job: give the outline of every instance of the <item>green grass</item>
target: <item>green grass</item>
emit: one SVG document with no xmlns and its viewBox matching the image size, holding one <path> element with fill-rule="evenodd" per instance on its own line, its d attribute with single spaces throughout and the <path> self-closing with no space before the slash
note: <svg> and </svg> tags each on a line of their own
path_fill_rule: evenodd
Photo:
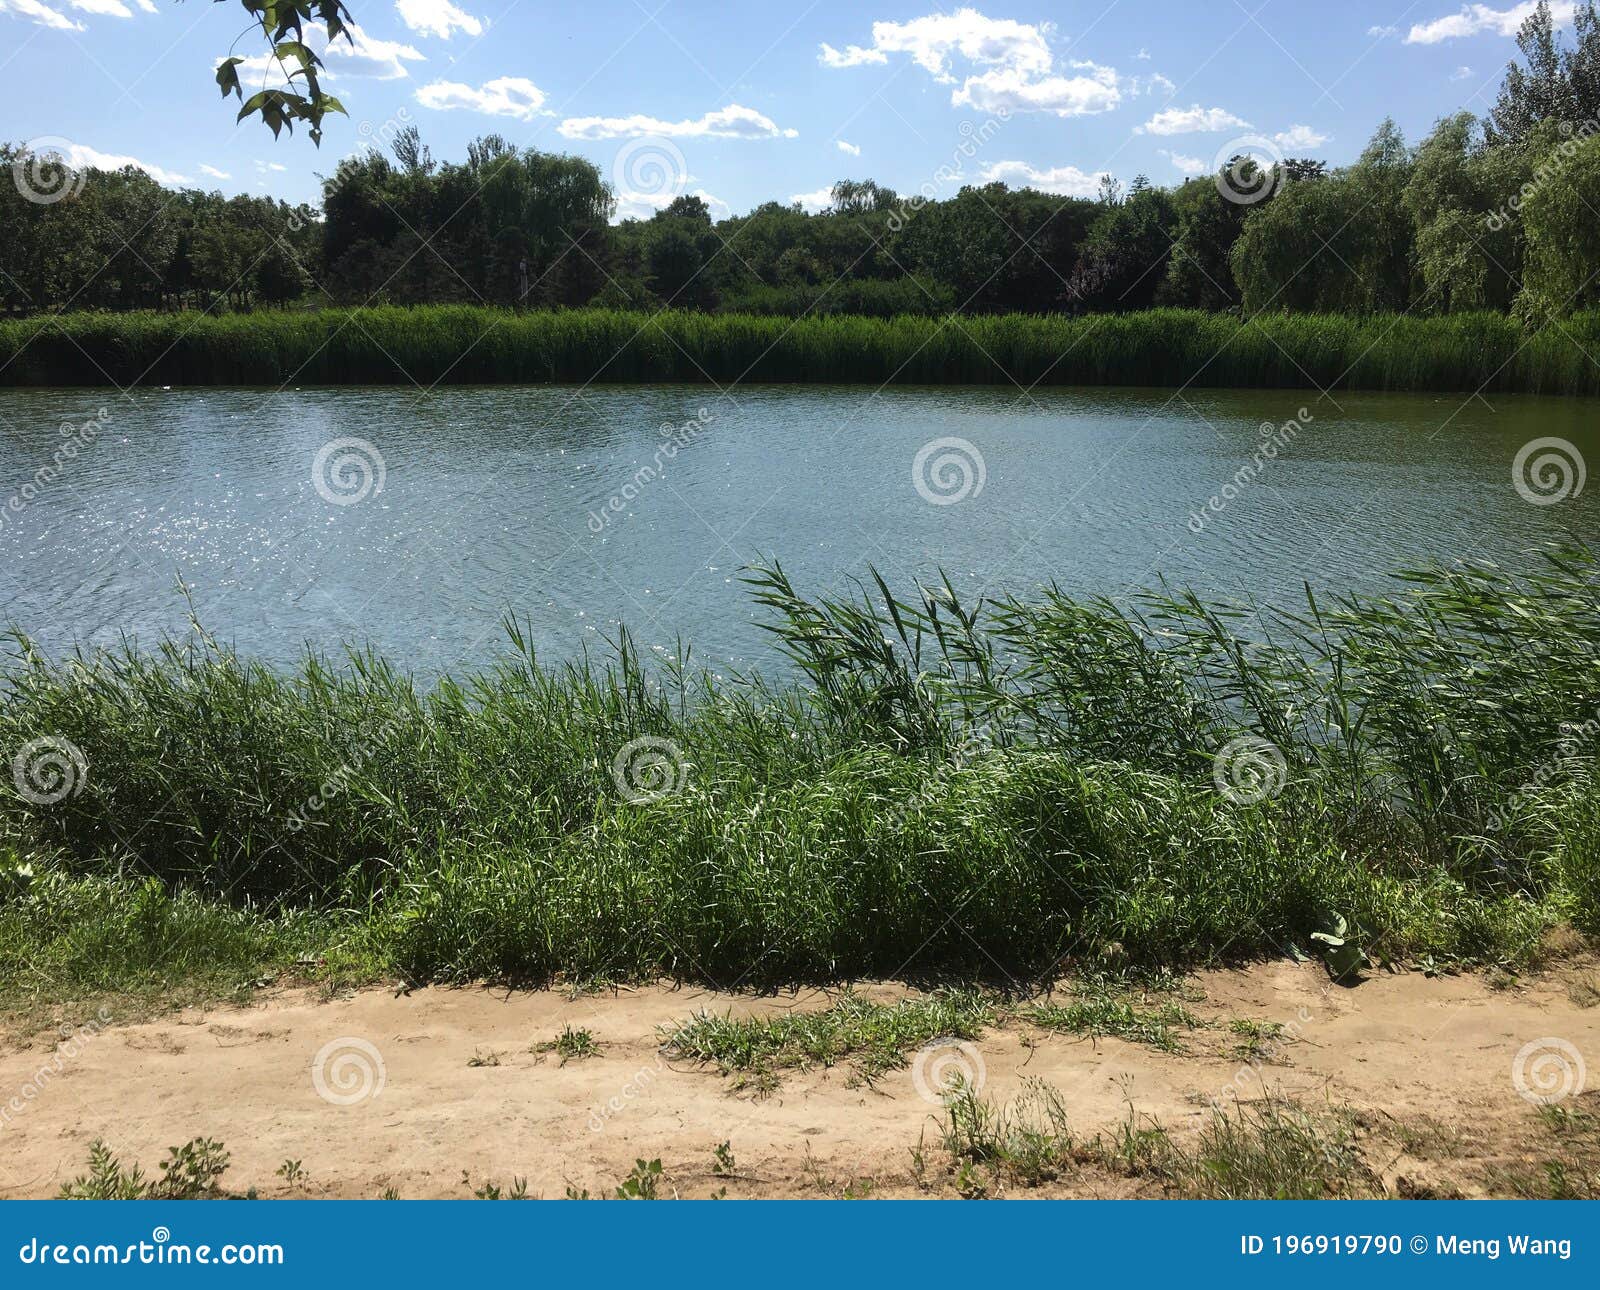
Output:
<svg viewBox="0 0 1600 1290">
<path fill-rule="evenodd" d="M 190 1200 L 219 1198 L 224 1194 L 219 1181 L 229 1166 L 230 1156 L 221 1142 L 197 1137 L 181 1146 L 172 1146 L 157 1178 L 147 1178 L 138 1164 L 124 1165 L 100 1139 L 91 1144 L 87 1171 L 64 1184 L 58 1198 L 70 1200 Z"/>
<path fill-rule="evenodd" d="M 1140 1126 L 1130 1120 L 1112 1141 L 1098 1144 L 1101 1159 L 1123 1164 L 1130 1172 L 1156 1179 L 1170 1195 L 1196 1199 L 1345 1199 L 1384 1198 L 1387 1194 L 1381 1179 L 1368 1162 L 1353 1115 L 1339 1110 L 1312 1112 L 1289 1103 L 1271 1099 L 1213 1112 L 1195 1141 L 1181 1141 L 1158 1126 Z"/>
<path fill-rule="evenodd" d="M 743 1018 L 700 1013 L 684 1023 L 670 1027 L 663 1035 L 664 1047 L 676 1057 L 714 1063 L 723 1071 L 769 1073 L 781 1068 L 833 1066 L 846 1057 L 854 1057 L 861 1076 L 869 1081 L 882 1072 L 904 1066 L 907 1052 L 940 1038 L 975 1039 L 996 1014 L 994 1004 L 975 990 L 942 990 L 926 998 L 903 1000 L 893 1004 L 874 1003 L 847 992 L 822 1010 Z"/>
<path fill-rule="evenodd" d="M 10 992 L 61 1000 L 129 984 L 158 991 L 186 978 L 235 983 L 300 965 L 335 979 L 692 980 L 728 987 L 887 976 L 1030 987 L 1067 971 L 1135 973 L 1321 946 L 1339 925 L 1368 961 L 1521 967 L 1556 923 L 1600 929 L 1600 790 L 1592 781 L 1600 707 L 1600 571 L 1589 553 L 1549 552 L 1518 574 L 1486 566 L 1409 571 L 1389 598 L 1310 599 L 1302 611 L 1254 616 L 1180 595 L 1145 595 L 1120 606 L 1061 595 L 962 606 L 946 586 L 897 600 L 878 582 L 853 601 L 806 601 L 775 567 L 751 578 L 790 669 L 783 682 L 647 671 L 626 639 L 611 665 L 541 666 L 514 622 L 497 665 L 426 689 L 370 653 L 275 671 L 201 637 L 148 654 L 127 649 L 50 661 L 22 642 L 0 666 L 0 749 L 6 763 L 42 738 L 73 747 L 82 771 L 59 800 L 34 800 L 9 773 L 0 785 L 0 975 Z M 668 793 L 641 799 L 625 776 L 628 749 L 646 737 L 666 751 Z M 1148 1029 L 1149 1017 L 1073 1015 L 1072 1025 Z"/>
<path fill-rule="evenodd" d="M 1192 1029 L 1201 1024 L 1194 1015 L 1177 1003 L 1163 1002 L 1151 1008 L 1141 1008 L 1129 1000 L 1098 996 L 1063 1003 L 1045 1002 L 1034 1004 L 1023 1012 L 1023 1017 L 1037 1026 L 1057 1032 L 1097 1036 L 1106 1035 L 1147 1045 L 1166 1052 L 1180 1052 L 1179 1029 Z"/>
<path fill-rule="evenodd" d="M 466 305 L 225 315 L 86 313 L 0 321 L 0 383 L 18 385 L 170 384 L 221 385 L 550 382 L 812 382 L 942 384 L 1023 383 L 1302 388 L 1307 386 L 1387 390 L 1476 390 L 1568 394 L 1600 393 L 1600 370 L 1585 355 L 1600 346 L 1600 314 L 1580 314 L 1531 337 L 1512 318 L 1488 313 L 1435 317 L 1266 314 L 1245 321 L 1227 314 L 1165 309 L 1124 315 L 921 317 L 812 316 L 803 318 L 673 311 L 656 316 L 600 310 L 520 313 Z"/>
<path fill-rule="evenodd" d="M 165 1008 L 192 998 L 242 997 L 281 973 L 309 975 L 328 966 L 314 961 L 337 940 L 334 917 L 298 911 L 269 916 L 190 891 L 169 891 L 159 879 L 76 874 L 41 866 L 41 871 L 0 899 L 0 1009 L 25 1011 L 59 1001 L 117 997 L 116 1020 L 124 1021 L 148 1008 Z M 355 973 L 355 979 L 372 977 L 378 968 Z"/>
<path fill-rule="evenodd" d="M 1196 1137 L 1178 1138 L 1156 1123 L 1141 1123 L 1132 1115 L 1117 1131 L 1082 1140 L 1073 1134 L 1060 1093 L 1042 1081 L 1030 1078 L 1017 1098 L 1004 1106 L 982 1098 L 970 1087 L 957 1087 L 945 1100 L 939 1143 L 951 1161 L 956 1191 L 969 1198 L 992 1196 L 1008 1186 L 1034 1188 L 1060 1180 L 1072 1181 L 1091 1167 L 1150 1181 L 1167 1196 L 1198 1199 L 1288 1199 L 1383 1198 L 1384 1185 L 1367 1161 L 1354 1118 L 1345 1111 L 1309 1112 L 1290 1103 L 1271 1100 L 1213 1112 Z"/>
<path fill-rule="evenodd" d="M 559 1059 L 559 1064 L 564 1066 L 570 1061 L 581 1060 L 598 1055 L 601 1047 L 587 1028 L 575 1028 L 568 1024 L 554 1040 L 535 1044 L 531 1051 L 538 1053 L 555 1053 Z"/>
</svg>

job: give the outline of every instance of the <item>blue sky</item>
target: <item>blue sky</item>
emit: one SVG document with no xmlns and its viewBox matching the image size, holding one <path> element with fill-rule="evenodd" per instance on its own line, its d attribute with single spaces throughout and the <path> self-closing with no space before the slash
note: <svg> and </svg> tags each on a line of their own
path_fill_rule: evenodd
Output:
<svg viewBox="0 0 1600 1290">
<path fill-rule="evenodd" d="M 873 178 L 905 193 L 997 178 L 1065 193 L 1092 193 L 1099 172 L 1172 184 L 1248 140 L 1248 151 L 1352 160 L 1384 114 L 1393 115 L 1413 142 L 1443 113 L 1489 108 L 1527 3 L 1454 6 L 1448 0 L 1330 5 L 1293 0 L 1128 0 L 1090 4 L 986 0 L 972 7 L 886 0 L 734 4 L 698 0 L 601 0 L 556 4 L 526 0 L 349 0 L 360 34 L 356 50 L 330 51 L 328 88 L 346 103 L 350 119 L 331 118 L 320 151 L 301 134 L 277 141 L 255 120 L 235 127 L 233 107 L 219 99 L 211 70 L 243 30 L 247 15 L 235 4 L 193 0 L 0 0 L 5 55 L 0 73 L 0 138 L 45 142 L 81 162 L 136 159 L 163 181 L 313 201 L 340 158 L 406 123 L 416 123 L 437 158 L 462 158 L 468 139 L 493 130 L 520 144 L 591 157 L 620 191 L 625 213 L 646 213 L 679 190 L 704 193 L 720 214 L 773 198 L 815 200 L 837 178 Z M 278 84 L 268 68 L 256 68 L 245 84 Z M 248 35 L 233 52 L 255 55 L 261 43 Z"/>
</svg>

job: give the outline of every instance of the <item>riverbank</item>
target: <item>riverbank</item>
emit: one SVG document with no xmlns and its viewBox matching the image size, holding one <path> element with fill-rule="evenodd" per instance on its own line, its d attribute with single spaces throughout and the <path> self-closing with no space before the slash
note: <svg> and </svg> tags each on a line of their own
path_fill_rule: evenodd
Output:
<svg viewBox="0 0 1600 1290">
<path fill-rule="evenodd" d="M 882 384 L 1116 385 L 1600 394 L 1600 313 L 1577 315 L 1532 334 L 1507 316 L 1484 313 L 1438 317 L 1269 314 L 1243 320 L 1228 315 L 1168 309 L 1120 315 L 788 318 L 672 311 L 655 315 L 599 310 L 518 313 L 467 305 L 230 315 L 83 313 L 0 322 L 0 386 L 418 384 L 709 382 L 812 382 Z"/>
<path fill-rule="evenodd" d="M 1571 1053 L 1600 1052 L 1600 978 L 1590 957 L 1532 976 L 1383 974 L 1352 990 L 1333 984 L 1319 965 L 1275 961 L 1122 991 L 1080 982 L 1031 999 L 928 993 L 889 983 L 761 996 L 648 986 L 596 993 L 483 989 L 364 990 L 332 998 L 304 988 L 269 987 L 250 1003 L 192 1007 L 142 1021 L 113 1010 L 86 1029 L 87 1004 L 57 1011 L 42 1028 L 0 1026 L 0 1084 L 29 1094 L 6 1122 L 0 1197 L 108 1193 L 137 1164 L 154 1183 L 168 1148 L 199 1139 L 210 1168 L 190 1170 L 179 1185 L 268 1198 L 480 1197 L 730 1197 L 1600 1197 L 1600 1122 Z M 102 1139 L 121 1169 L 84 1177 L 94 1140 Z"/>
<path fill-rule="evenodd" d="M 1530 573 L 1461 566 L 1408 572 L 1396 597 L 1312 601 L 1304 613 L 1271 615 L 1272 646 L 1218 605 L 1152 593 L 1128 609 L 1061 596 L 961 607 L 947 587 L 910 601 L 807 601 L 774 569 L 752 575 L 753 590 L 799 680 L 785 686 L 648 670 L 627 644 L 611 666 L 543 667 L 514 621 L 497 667 L 428 689 L 370 653 L 289 673 L 267 668 L 202 638 L 152 654 L 126 651 L 52 663 L 25 649 L 0 677 L 0 741 L 13 769 L 0 791 L 6 885 L 0 893 L 0 979 L 34 1000 L 242 979 L 305 963 L 327 980 L 693 981 L 723 987 L 877 978 L 1042 983 L 1069 971 L 1170 969 L 1296 951 L 1344 978 L 1398 963 L 1438 967 L 1535 964 L 1552 928 L 1600 929 L 1600 799 L 1590 775 L 1600 736 L 1593 641 L 1600 638 L 1600 594 L 1592 555 L 1551 553 Z"/>
</svg>

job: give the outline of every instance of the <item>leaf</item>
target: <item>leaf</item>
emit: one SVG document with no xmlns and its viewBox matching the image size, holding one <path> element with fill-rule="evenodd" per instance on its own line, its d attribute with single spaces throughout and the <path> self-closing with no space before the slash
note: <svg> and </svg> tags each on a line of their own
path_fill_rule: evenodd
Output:
<svg viewBox="0 0 1600 1290">
<path fill-rule="evenodd" d="M 215 78 L 223 98 L 231 91 L 242 98 L 237 69 L 245 60 L 236 56 L 224 60 L 216 67 Z"/>
<path fill-rule="evenodd" d="M 298 41 L 283 41 L 274 47 L 274 55 L 281 61 L 287 58 L 295 58 L 300 64 L 302 68 L 308 68 L 316 62 L 315 57 L 307 47 Z"/>
<path fill-rule="evenodd" d="M 1353 929 L 1341 915 L 1334 913 L 1323 919 L 1324 926 L 1332 929 L 1315 931 L 1310 936 L 1313 949 L 1320 953 L 1331 975 L 1338 981 L 1357 975 L 1362 968 L 1371 966 L 1371 962 L 1361 943 L 1360 928 Z"/>
</svg>

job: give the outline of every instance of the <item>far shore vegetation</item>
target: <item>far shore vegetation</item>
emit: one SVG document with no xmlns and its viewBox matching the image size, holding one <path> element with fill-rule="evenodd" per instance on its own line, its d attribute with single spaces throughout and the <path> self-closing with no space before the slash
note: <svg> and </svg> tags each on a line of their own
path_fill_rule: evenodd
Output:
<svg viewBox="0 0 1600 1290">
<path fill-rule="evenodd" d="M 1096 194 L 1048 192 L 975 181 L 982 155 L 904 193 L 865 178 L 839 181 L 822 211 L 770 201 L 745 214 L 714 212 L 700 196 L 665 192 L 655 213 L 614 222 L 618 197 L 591 160 L 518 148 L 496 134 L 474 140 L 462 161 L 436 161 L 414 125 L 328 168 L 319 206 L 163 186 L 140 170 L 65 172 L 61 162 L 0 145 L 0 162 L 44 184 L 51 199 L 31 201 L 24 178 L 0 188 L 0 382 L 12 384 L 731 380 L 1216 384 L 1595 393 L 1600 278 L 1600 20 L 1592 3 L 1577 6 L 1569 41 L 1542 2 L 1527 17 L 1493 109 L 1444 117 L 1414 146 L 1387 120 L 1350 165 L 1242 153 L 1173 187 L 1105 176 Z"/>
<path fill-rule="evenodd" d="M 1508 315 L 1483 312 L 1440 317 L 1277 314 L 1251 319 L 1194 310 L 1158 309 L 1136 314 L 869 318 L 850 316 L 789 318 L 673 311 L 656 315 L 594 309 L 529 312 L 473 306 L 422 306 L 214 316 L 100 313 L 0 323 L 0 384 L 45 386 L 162 385 L 302 386 L 306 385 L 691 382 L 698 383 L 814 382 L 918 385 L 991 384 L 1019 391 L 1049 385 L 1108 385 L 1600 394 L 1600 309 L 1529 332 Z"/>
<path fill-rule="evenodd" d="M 487 671 L 424 687 L 370 652 L 281 672 L 198 635 L 155 652 L 114 651 L 48 660 L 19 638 L 0 676 L 0 746 L 15 760 L 0 786 L 0 971 L 11 1006 L 140 989 L 169 999 L 182 983 L 226 991 L 280 972 L 337 980 L 619 981 L 663 977 L 733 988 L 872 977 L 981 982 L 1016 991 L 1074 972 L 1158 972 L 1297 952 L 1344 980 L 1384 966 L 1521 968 L 1538 962 L 1553 935 L 1600 932 L 1600 792 L 1591 775 L 1600 741 L 1600 566 L 1591 552 L 1548 551 L 1517 573 L 1486 565 L 1410 570 L 1389 597 L 1310 598 L 1301 610 L 1238 618 L 1231 606 L 1154 592 L 1122 606 L 1063 595 L 963 605 L 946 585 L 899 598 L 873 579 L 850 601 L 810 601 L 774 566 L 748 575 L 790 668 L 786 679 L 719 681 L 684 667 L 646 668 L 625 638 L 610 665 L 541 665 L 512 618 L 502 659 Z"/>
</svg>

